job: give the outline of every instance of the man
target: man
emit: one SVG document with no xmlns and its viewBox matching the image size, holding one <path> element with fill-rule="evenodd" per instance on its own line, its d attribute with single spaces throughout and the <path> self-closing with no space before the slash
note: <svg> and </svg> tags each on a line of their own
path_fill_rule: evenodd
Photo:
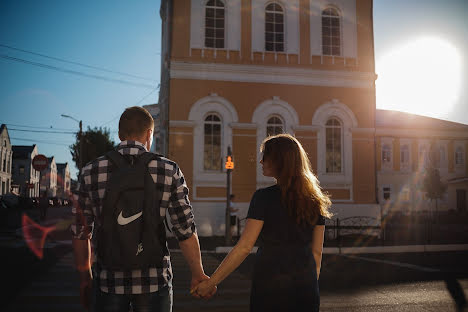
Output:
<svg viewBox="0 0 468 312">
<path fill-rule="evenodd" d="M 146 310 L 166 312 L 172 311 L 172 272 L 169 253 L 166 244 L 161 267 L 152 267 L 148 269 L 118 270 L 106 268 L 96 255 L 100 247 L 96 245 L 99 227 L 102 220 L 96 216 L 101 216 L 107 184 L 116 165 L 104 155 L 89 163 L 82 169 L 77 202 L 73 209 L 75 220 L 71 227 L 76 264 L 80 275 L 80 291 L 81 301 L 86 309 L 93 308 L 97 311 L 129 311 L 130 303 L 135 311 Z M 176 163 L 164 157 L 158 157 L 148 162 L 148 169 L 152 179 L 162 191 L 160 206 L 154 208 L 163 221 L 166 217 L 166 211 L 169 212 L 173 232 L 178 240 L 183 255 L 187 261 L 192 274 L 191 287 L 209 278 L 203 271 L 199 242 L 194 221 L 193 211 L 188 198 L 188 189 L 181 171 Z M 135 106 L 126 109 L 119 119 L 119 137 L 121 142 L 116 149 L 121 155 L 140 155 L 150 150 L 153 139 L 154 122 L 152 116 L 144 108 Z"/>
</svg>

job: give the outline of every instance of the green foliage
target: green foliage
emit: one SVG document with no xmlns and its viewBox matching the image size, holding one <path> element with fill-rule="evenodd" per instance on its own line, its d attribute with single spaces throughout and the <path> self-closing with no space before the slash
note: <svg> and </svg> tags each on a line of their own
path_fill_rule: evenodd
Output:
<svg viewBox="0 0 468 312">
<path fill-rule="evenodd" d="M 106 128 L 96 127 L 92 129 L 88 127 L 87 131 L 83 131 L 81 138 L 79 133 L 76 134 L 76 142 L 69 147 L 71 152 L 72 158 L 75 163 L 76 167 L 81 171 L 81 164 L 84 166 L 89 162 L 111 150 L 115 148 L 115 143 L 110 138 L 110 131 Z M 80 150 L 80 143 L 83 143 L 82 150 L 82 156 Z"/>
<path fill-rule="evenodd" d="M 440 199 L 446 191 L 447 185 L 441 181 L 440 174 L 438 169 L 431 166 L 426 169 L 425 175 L 423 181 L 423 190 L 425 193 L 427 198 L 434 200 Z"/>
</svg>

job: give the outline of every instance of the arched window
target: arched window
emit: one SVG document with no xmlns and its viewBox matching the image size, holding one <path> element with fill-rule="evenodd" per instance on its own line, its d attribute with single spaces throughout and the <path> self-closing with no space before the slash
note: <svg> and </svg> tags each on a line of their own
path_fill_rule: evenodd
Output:
<svg viewBox="0 0 468 312">
<path fill-rule="evenodd" d="M 460 147 L 459 146 L 456 150 L 455 155 L 455 164 L 458 165 L 463 165 L 463 160 L 464 156 L 463 153 L 463 149 Z"/>
<path fill-rule="evenodd" d="M 387 144 L 384 144 L 382 148 L 382 162 L 385 164 L 387 164 L 391 162 L 392 156 L 391 158 L 392 151 L 391 146 Z"/>
<path fill-rule="evenodd" d="M 280 52 L 284 51 L 284 11 L 282 6 L 274 2 L 267 5 L 265 12 L 265 51 L 273 51 Z"/>
<path fill-rule="evenodd" d="M 322 51 L 323 55 L 341 56 L 341 33 L 340 16 L 337 10 L 333 8 L 328 8 L 322 11 Z"/>
<path fill-rule="evenodd" d="M 271 117 L 270 117 L 267 122 L 267 136 L 271 136 L 279 134 L 284 133 L 284 127 L 283 122 L 279 117 L 275 116 Z"/>
<path fill-rule="evenodd" d="M 401 147 L 400 156 L 400 160 L 401 164 L 409 164 L 409 147 L 408 145 L 404 145 Z"/>
<path fill-rule="evenodd" d="M 205 12 L 205 47 L 210 48 L 217 48 L 224 49 L 225 33 L 225 10 L 223 2 L 219 0 L 211 0 L 207 2 Z"/>
<path fill-rule="evenodd" d="M 342 127 L 340 121 L 335 118 L 330 118 L 326 123 L 326 173 L 340 173 L 342 169 Z"/>
<path fill-rule="evenodd" d="M 222 124 L 220 119 L 217 115 L 213 114 L 209 114 L 205 119 L 204 124 L 204 170 L 221 170 L 221 128 Z"/>
</svg>

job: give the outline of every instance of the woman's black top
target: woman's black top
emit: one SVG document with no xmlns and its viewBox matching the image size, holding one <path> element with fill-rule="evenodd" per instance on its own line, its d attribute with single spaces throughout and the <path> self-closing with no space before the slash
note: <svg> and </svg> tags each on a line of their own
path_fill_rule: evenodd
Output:
<svg viewBox="0 0 468 312">
<path fill-rule="evenodd" d="M 282 206 L 280 189 L 278 185 L 257 190 L 252 197 L 247 218 L 265 221 L 257 242 L 259 247 L 257 252 L 253 275 L 250 305 L 250 311 L 318 311 L 319 305 L 319 292 L 315 262 L 310 245 L 313 237 L 313 230 L 315 225 L 297 224 L 294 218 L 289 215 L 287 208 Z M 316 225 L 324 225 L 326 220 L 320 215 Z"/>
</svg>

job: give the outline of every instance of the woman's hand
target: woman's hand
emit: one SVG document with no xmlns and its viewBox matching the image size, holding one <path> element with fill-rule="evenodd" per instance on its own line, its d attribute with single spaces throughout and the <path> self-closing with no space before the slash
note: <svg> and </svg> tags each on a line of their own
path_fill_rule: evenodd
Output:
<svg viewBox="0 0 468 312">
<path fill-rule="evenodd" d="M 215 294 L 217 290 L 217 286 L 212 284 L 211 280 L 205 280 L 197 285 L 191 289 L 190 293 L 195 297 L 206 299 L 210 298 Z"/>
</svg>

